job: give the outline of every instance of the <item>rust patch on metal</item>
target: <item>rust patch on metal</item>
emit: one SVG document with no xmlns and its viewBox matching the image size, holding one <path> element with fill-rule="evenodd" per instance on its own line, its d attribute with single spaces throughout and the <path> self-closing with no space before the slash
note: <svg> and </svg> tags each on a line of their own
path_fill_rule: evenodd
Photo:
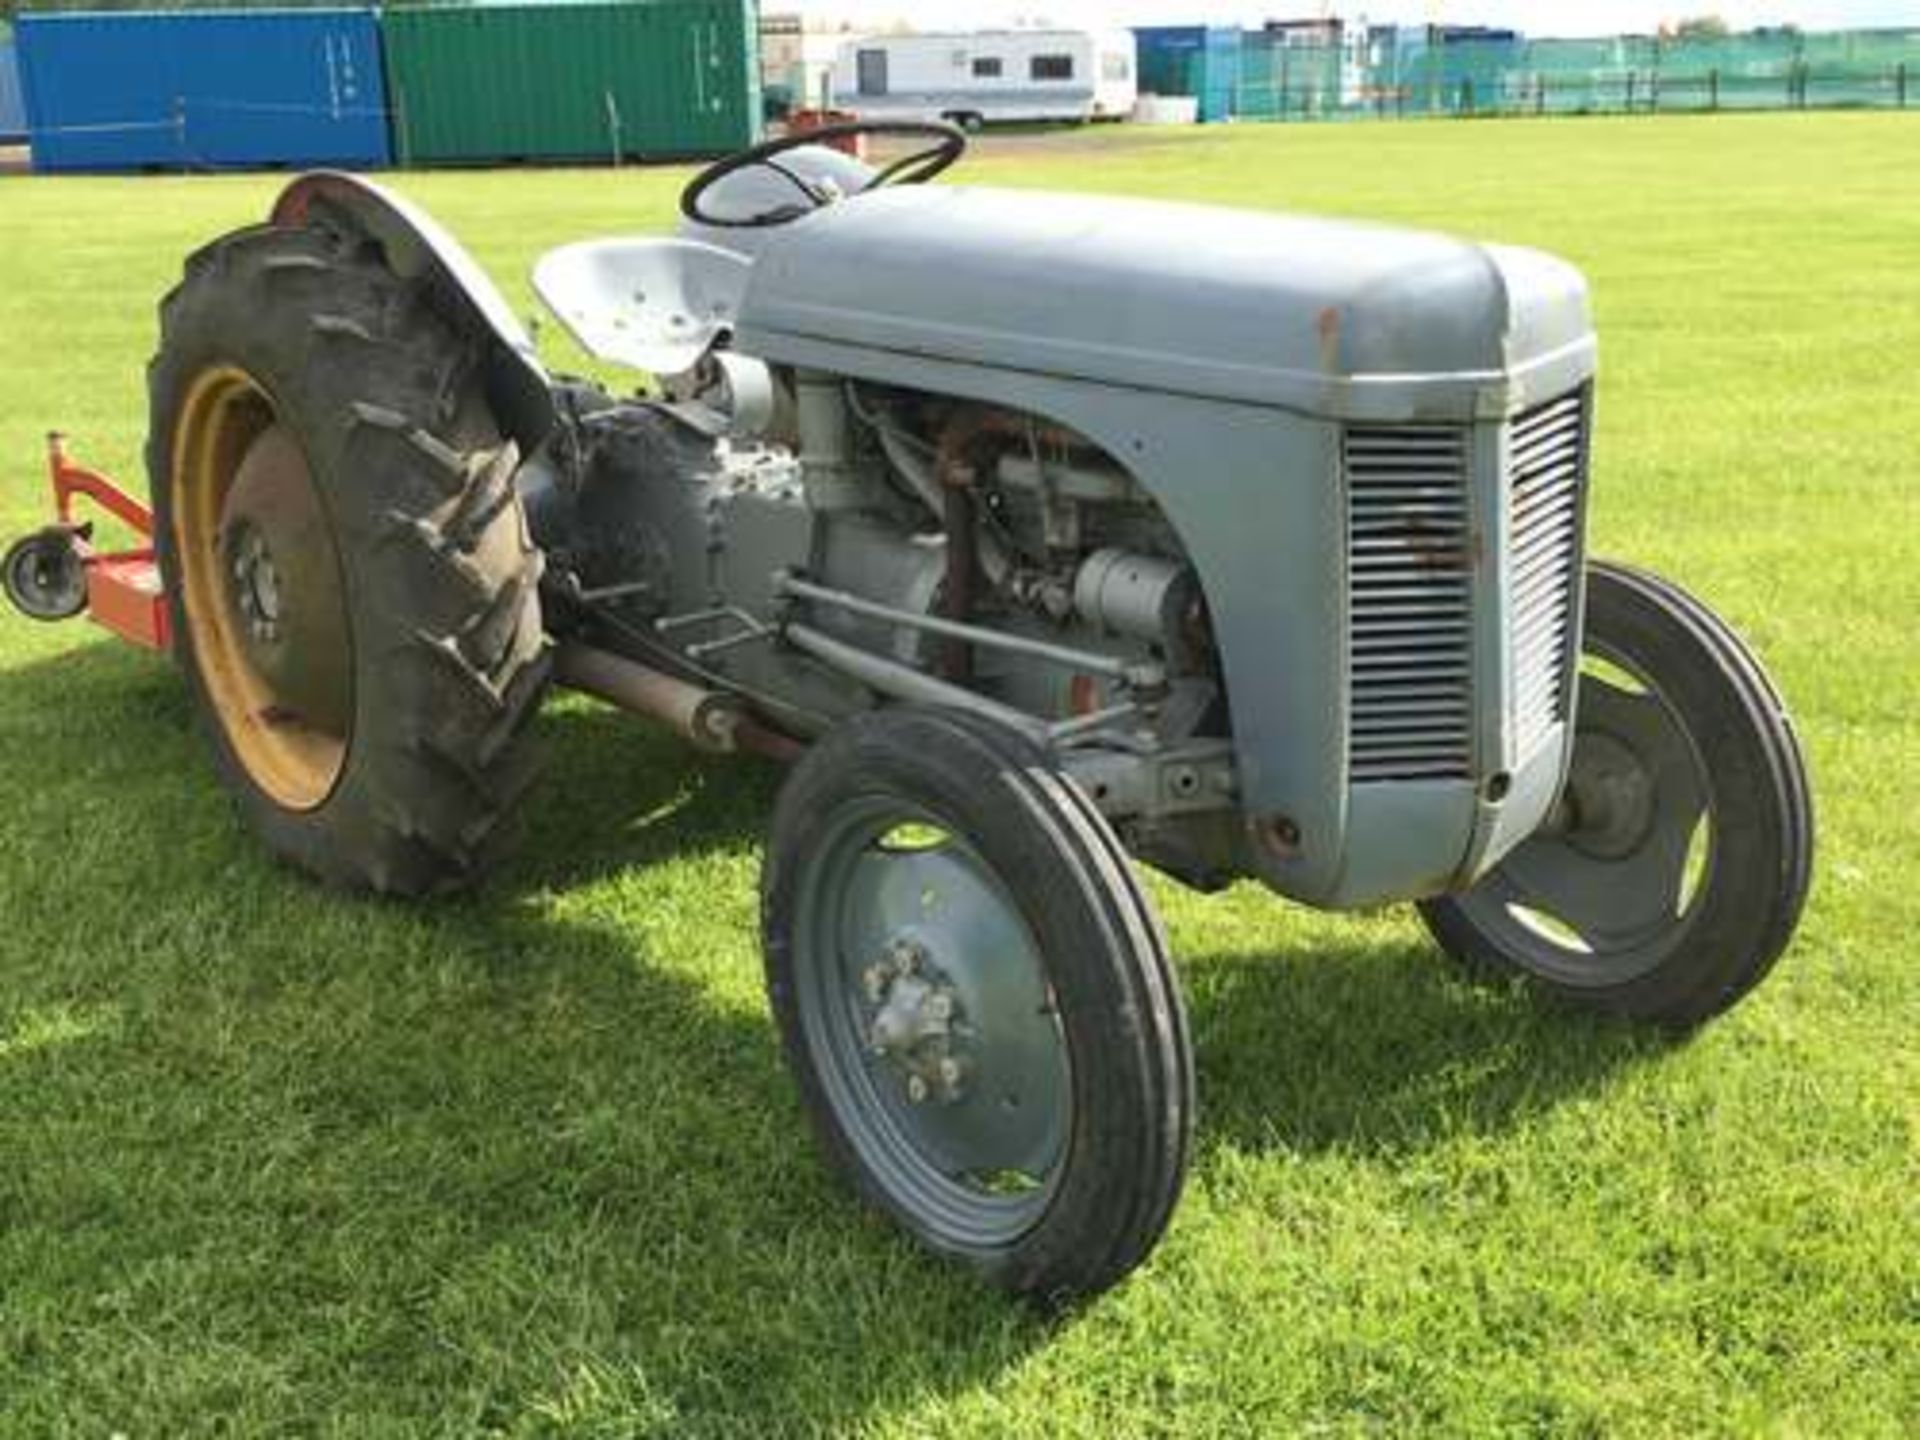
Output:
<svg viewBox="0 0 1920 1440">
<path fill-rule="evenodd" d="M 1416 564 L 1429 571 L 1471 570 L 1478 562 L 1478 536 L 1464 538 L 1449 527 L 1437 526 L 1426 520 L 1409 517 L 1402 537 L 1406 550 Z"/>
<path fill-rule="evenodd" d="M 1318 335 L 1320 360 L 1323 369 L 1330 372 L 1337 370 L 1340 339 L 1341 318 L 1338 307 L 1330 306 L 1322 309 L 1316 318 L 1316 331 Z"/>
<path fill-rule="evenodd" d="M 1252 822 L 1251 829 L 1256 842 L 1275 859 L 1286 861 L 1297 860 L 1302 852 L 1302 837 L 1299 825 L 1290 817 L 1277 813 L 1260 817 Z"/>
</svg>

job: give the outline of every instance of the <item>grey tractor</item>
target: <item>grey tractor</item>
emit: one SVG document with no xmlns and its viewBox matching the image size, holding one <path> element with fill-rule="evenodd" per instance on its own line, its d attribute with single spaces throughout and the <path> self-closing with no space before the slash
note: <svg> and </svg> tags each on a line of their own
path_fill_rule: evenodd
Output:
<svg viewBox="0 0 1920 1440">
<path fill-rule="evenodd" d="M 1177 1202 L 1195 1119 L 1192 1047 L 1167 942 L 1134 861 L 1205 892 L 1243 881 L 1325 910 L 1412 902 L 1446 955 L 1572 1003 L 1669 1027 L 1695 1026 L 1749 992 L 1789 942 L 1807 893 L 1813 831 L 1806 770 L 1783 704 L 1747 645 L 1677 585 L 1587 554 L 1596 344 L 1581 274 L 1540 252 L 1303 216 L 927 183 L 960 159 L 967 139 L 946 125 L 869 124 L 900 158 L 872 166 L 805 136 L 771 142 L 709 168 L 686 191 L 679 234 L 591 239 L 545 256 L 533 278 L 549 309 L 595 358 L 637 372 L 634 395 L 553 373 L 480 268 L 426 214 L 367 180 L 321 172 L 291 182 L 266 220 L 201 249 L 162 308 L 148 462 L 176 650 L 227 788 L 271 850 L 334 884 L 412 896 L 466 885 L 504 848 L 533 777 L 532 718 L 554 683 L 656 718 L 708 751 L 757 751 L 790 766 L 767 840 L 762 902 L 767 992 L 797 1084 L 831 1164 L 918 1240 L 1016 1292 L 1054 1300 L 1111 1286 L 1150 1254 Z"/>
</svg>

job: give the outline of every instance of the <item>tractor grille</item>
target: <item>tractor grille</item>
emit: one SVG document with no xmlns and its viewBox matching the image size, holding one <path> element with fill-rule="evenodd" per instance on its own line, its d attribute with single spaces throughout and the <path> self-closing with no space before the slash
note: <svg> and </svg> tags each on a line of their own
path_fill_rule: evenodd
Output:
<svg viewBox="0 0 1920 1440">
<path fill-rule="evenodd" d="M 1469 433 L 1465 427 L 1444 425 L 1349 426 L 1344 435 L 1344 463 L 1349 509 L 1350 774 L 1355 783 L 1467 777 L 1472 765 L 1472 569 L 1470 561 Z"/>
<path fill-rule="evenodd" d="M 1508 439 L 1508 497 L 1511 532 L 1511 659 L 1514 689 L 1513 726 L 1519 755 L 1531 754 L 1552 727 L 1566 718 L 1574 587 L 1580 554 L 1579 536 L 1585 459 L 1585 395 L 1577 391 L 1523 413 L 1511 423 Z"/>
</svg>

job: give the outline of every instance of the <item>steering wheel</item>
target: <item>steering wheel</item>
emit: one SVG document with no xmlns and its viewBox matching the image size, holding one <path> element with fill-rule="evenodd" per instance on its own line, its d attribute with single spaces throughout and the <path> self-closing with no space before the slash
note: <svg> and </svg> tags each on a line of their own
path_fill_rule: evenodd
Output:
<svg viewBox="0 0 1920 1440">
<path fill-rule="evenodd" d="M 953 125 L 936 122 L 875 120 L 840 123 L 771 140 L 717 162 L 700 173 L 683 192 L 680 211 L 690 221 L 714 228 L 763 228 L 791 223 L 842 198 L 840 191 L 810 180 L 776 158 L 791 151 L 856 136 L 894 135 L 928 137 L 931 141 L 881 168 L 855 193 L 865 193 L 893 184 L 923 184 L 947 170 L 960 159 L 968 147 L 968 135 Z M 770 170 L 785 178 L 804 198 L 741 218 L 718 217 L 703 209 L 700 202 L 712 188 L 731 175 L 756 167 Z"/>
</svg>

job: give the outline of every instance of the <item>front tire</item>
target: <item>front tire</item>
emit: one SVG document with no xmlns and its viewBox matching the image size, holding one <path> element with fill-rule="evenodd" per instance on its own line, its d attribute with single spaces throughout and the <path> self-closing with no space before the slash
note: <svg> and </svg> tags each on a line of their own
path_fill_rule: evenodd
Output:
<svg viewBox="0 0 1920 1440">
<path fill-rule="evenodd" d="M 851 721 L 811 750 L 792 774 L 776 808 L 762 896 L 768 990 L 791 1066 L 826 1154 L 866 1197 L 932 1250 L 969 1265 L 1006 1290 L 1053 1300 L 1102 1291 L 1132 1271 L 1159 1240 L 1181 1187 L 1191 1130 L 1193 1077 L 1185 1019 L 1161 929 L 1110 828 L 1083 795 L 1022 740 L 987 722 L 945 711 L 891 709 Z"/>
<path fill-rule="evenodd" d="M 1727 625 L 1681 588 L 1642 571 L 1601 563 L 1589 571 L 1587 630 L 1572 772 L 1556 823 L 1523 844 L 1467 894 L 1425 902 L 1420 913 L 1443 950 L 1476 971 L 1525 977 L 1553 998 L 1598 1011 L 1678 1027 L 1696 1025 L 1731 1006 L 1765 978 L 1797 927 L 1809 888 L 1814 844 L 1813 808 L 1804 761 L 1788 713 L 1756 657 Z"/>
<path fill-rule="evenodd" d="M 486 406 L 479 346 L 440 318 L 422 282 L 401 280 L 386 268 L 376 244 L 342 220 L 296 229 L 260 227 L 233 233 L 190 257 L 182 284 L 162 303 L 160 348 L 149 370 L 151 418 L 147 456 L 159 559 L 172 610 L 176 652 L 224 784 L 269 850 L 325 882 L 411 896 L 469 883 L 495 854 L 532 771 L 529 731 L 550 668 L 537 595 L 542 560 L 528 538 L 513 480 L 518 457 Z"/>
</svg>

